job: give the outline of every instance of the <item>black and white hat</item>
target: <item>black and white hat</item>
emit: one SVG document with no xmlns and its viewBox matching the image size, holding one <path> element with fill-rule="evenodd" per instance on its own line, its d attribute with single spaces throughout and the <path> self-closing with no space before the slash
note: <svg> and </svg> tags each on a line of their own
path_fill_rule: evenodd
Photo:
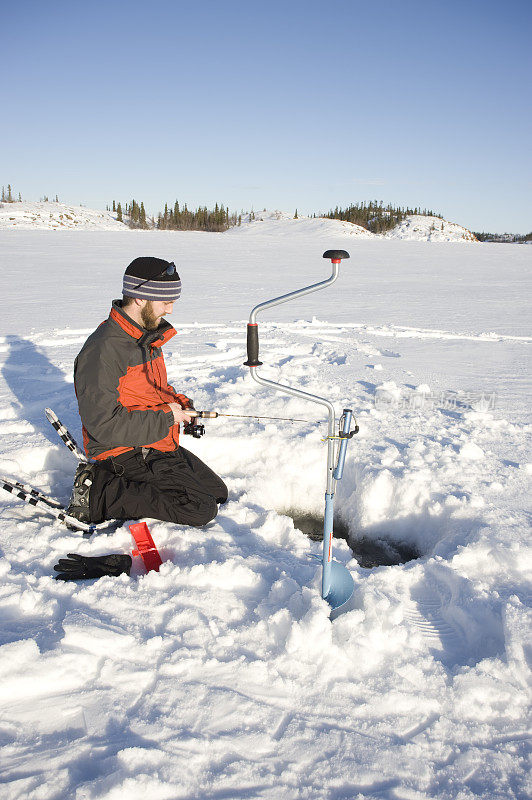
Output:
<svg viewBox="0 0 532 800">
<path fill-rule="evenodd" d="M 181 292 L 181 281 L 176 269 L 175 264 L 156 257 L 140 257 L 133 260 L 126 269 L 123 280 L 123 295 L 130 297 L 155 301 L 159 300 L 170 302 L 179 299 Z"/>
</svg>

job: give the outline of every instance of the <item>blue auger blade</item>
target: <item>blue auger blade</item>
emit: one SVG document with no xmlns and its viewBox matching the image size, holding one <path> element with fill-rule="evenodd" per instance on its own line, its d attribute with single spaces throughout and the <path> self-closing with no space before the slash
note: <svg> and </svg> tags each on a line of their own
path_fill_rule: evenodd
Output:
<svg viewBox="0 0 532 800">
<path fill-rule="evenodd" d="M 354 583 L 353 578 L 349 570 L 342 564 L 334 560 L 330 562 L 330 589 L 325 599 L 331 607 L 330 619 L 332 620 L 338 617 L 342 613 L 350 609 L 350 604 L 354 591 Z"/>
</svg>

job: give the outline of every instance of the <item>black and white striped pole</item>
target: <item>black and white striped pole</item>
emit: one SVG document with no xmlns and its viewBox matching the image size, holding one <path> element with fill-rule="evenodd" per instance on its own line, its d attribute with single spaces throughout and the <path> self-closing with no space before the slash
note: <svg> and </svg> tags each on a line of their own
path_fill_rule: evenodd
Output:
<svg viewBox="0 0 532 800">
<path fill-rule="evenodd" d="M 45 408 L 45 413 L 49 421 L 67 448 L 77 457 L 79 461 L 87 462 L 89 459 L 81 449 L 70 432 L 61 422 L 53 410 L 49 408 Z"/>
<path fill-rule="evenodd" d="M 322 596 L 332 607 L 331 618 L 338 616 L 346 607 L 354 591 L 354 583 L 351 575 L 345 566 L 332 560 L 332 549 L 335 484 L 342 476 L 347 441 L 352 435 L 349 430 L 351 419 L 351 410 L 345 410 L 342 416 L 343 428 L 339 435 L 335 436 L 336 424 L 335 409 L 331 402 L 326 399 L 298 389 L 266 379 L 258 373 L 258 367 L 262 366 L 259 356 L 259 344 L 257 314 L 267 309 L 290 301 L 329 286 L 338 278 L 340 261 L 350 257 L 346 250 L 327 250 L 322 257 L 331 260 L 332 274 L 328 279 L 262 303 L 252 309 L 247 327 L 247 360 L 244 364 L 249 367 L 253 379 L 260 384 L 281 392 L 319 404 L 327 408 L 328 414 L 328 434 L 327 477 L 325 501 L 323 551 L 322 564 Z M 335 466 L 335 443 L 339 438 L 341 442 L 338 461 Z"/>
</svg>

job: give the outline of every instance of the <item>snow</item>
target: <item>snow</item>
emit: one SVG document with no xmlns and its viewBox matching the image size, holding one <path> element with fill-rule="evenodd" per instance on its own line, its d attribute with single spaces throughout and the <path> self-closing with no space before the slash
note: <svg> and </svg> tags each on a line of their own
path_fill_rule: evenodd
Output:
<svg viewBox="0 0 532 800">
<path fill-rule="evenodd" d="M 107 314 L 110 300 L 119 294 L 123 269 L 134 257 L 148 253 L 177 260 L 184 291 L 171 319 L 179 332 L 166 348 L 170 382 L 196 400 L 196 407 L 229 413 L 304 418 L 308 423 L 206 419 L 207 436 L 183 442 L 225 478 L 231 497 L 214 522 L 200 530 L 148 520 L 164 562 L 160 572 L 146 574 L 136 557 L 131 575 L 71 585 L 53 581 L 53 564 L 67 553 L 131 552 L 133 543 L 126 524 L 87 540 L 5 493 L 0 497 L 0 593 L 3 623 L 0 638 L 0 715 L 3 798 L 17 800 L 156 798 L 410 799 L 415 798 L 522 800 L 532 792 L 528 770 L 531 637 L 529 519 L 526 503 L 530 480 L 529 265 L 524 247 L 508 244 L 455 248 L 446 244 L 355 237 L 348 243 L 340 229 L 319 227 L 306 237 L 288 219 L 282 230 L 264 220 L 240 235 L 160 232 L 7 231 L 0 236 L 4 304 L 0 334 L 0 474 L 20 479 L 67 501 L 76 464 L 43 415 L 50 405 L 79 440 L 80 427 L 72 381 L 72 362 L 86 337 Z M 364 569 L 343 539 L 334 540 L 334 556 L 349 568 L 355 581 L 354 608 L 331 623 L 319 590 L 320 572 L 311 556 L 321 548 L 296 529 L 286 510 L 322 513 L 325 482 L 324 419 L 313 405 L 259 388 L 245 370 L 245 322 L 254 304 L 329 276 L 323 250 L 340 246 L 351 251 L 334 286 L 258 316 L 263 374 L 330 398 L 338 409 L 353 407 L 361 431 L 349 444 L 344 479 L 337 485 L 336 510 L 353 538 L 417 547 L 420 557 L 402 565 Z"/>
<path fill-rule="evenodd" d="M 324 218 L 313 218 L 298 215 L 298 219 L 286 212 L 266 210 L 262 212 L 254 212 L 254 218 L 249 214 L 244 215 L 241 226 L 234 227 L 227 233 L 248 235 L 269 233 L 279 236 L 314 238 L 326 236 L 339 237 L 357 237 L 369 239 L 381 238 L 433 242 L 477 242 L 476 237 L 467 229 L 455 223 L 449 222 L 438 217 L 418 215 L 410 215 L 392 229 L 384 234 L 374 234 L 359 225 L 339 220 Z"/>
<path fill-rule="evenodd" d="M 72 206 L 57 202 L 41 202 L 22 201 L 10 203 L 0 203 L 0 229 L 35 229 L 58 230 L 68 229 L 87 230 L 125 230 L 124 224 L 116 220 L 116 215 L 110 212 L 94 210 L 80 206 Z"/>
<path fill-rule="evenodd" d="M 67 205 L 54 202 L 23 202 L 0 203 L 0 229 L 85 230 L 119 231 L 130 230 L 123 222 L 118 222 L 114 213 Z M 295 219 L 293 214 L 277 210 L 271 211 L 265 210 L 261 212 L 250 212 L 241 216 L 241 225 L 229 228 L 225 235 L 263 236 L 268 233 L 280 240 L 287 238 L 291 240 L 298 237 L 307 241 L 327 236 L 339 238 L 352 237 L 369 239 L 382 238 L 380 234 L 376 235 L 361 226 L 338 220 L 300 215 Z M 477 241 L 472 233 L 461 226 L 436 217 L 411 215 L 383 236 L 386 238 L 438 242 L 450 241 L 461 242 Z"/>
<path fill-rule="evenodd" d="M 230 228 L 225 235 L 263 236 L 267 234 L 272 234 L 278 238 L 285 237 L 291 238 L 300 237 L 306 240 L 327 236 L 340 237 L 356 237 L 368 239 L 373 239 L 375 235 L 361 226 L 339 220 L 323 218 L 313 218 L 302 215 L 295 219 L 293 215 L 281 211 L 265 211 L 255 212 L 253 217 L 250 213 L 243 216 L 241 225 Z"/>
<path fill-rule="evenodd" d="M 411 241 L 450 242 L 477 242 L 476 236 L 463 227 L 434 216 L 410 215 L 392 229 L 384 234 L 374 234 L 359 225 L 339 220 L 324 218 L 313 218 L 298 214 L 298 219 L 284 211 L 265 211 L 250 213 L 243 216 L 241 225 L 230 229 L 228 233 L 232 235 L 244 234 L 261 236 L 267 233 L 292 238 L 300 236 L 306 239 L 326 236 L 339 237 L 358 237 L 368 239 L 401 239 Z"/>
<path fill-rule="evenodd" d="M 462 241 L 476 242 L 478 241 L 471 231 L 455 223 L 449 222 L 438 217 L 418 215 L 410 215 L 390 231 L 385 234 L 386 238 L 399 239 L 414 241 L 429 241 L 433 242 L 452 241 L 458 242 Z"/>
</svg>

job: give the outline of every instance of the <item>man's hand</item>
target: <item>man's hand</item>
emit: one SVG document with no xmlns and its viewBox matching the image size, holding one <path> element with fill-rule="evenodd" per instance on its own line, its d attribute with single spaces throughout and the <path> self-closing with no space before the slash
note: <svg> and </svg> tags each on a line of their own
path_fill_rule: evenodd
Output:
<svg viewBox="0 0 532 800">
<path fill-rule="evenodd" d="M 195 415 L 194 413 L 190 413 L 191 409 L 183 409 L 179 403 L 169 403 L 169 407 L 170 407 L 173 413 L 174 419 L 174 424 L 185 423 L 190 422 Z"/>
</svg>

